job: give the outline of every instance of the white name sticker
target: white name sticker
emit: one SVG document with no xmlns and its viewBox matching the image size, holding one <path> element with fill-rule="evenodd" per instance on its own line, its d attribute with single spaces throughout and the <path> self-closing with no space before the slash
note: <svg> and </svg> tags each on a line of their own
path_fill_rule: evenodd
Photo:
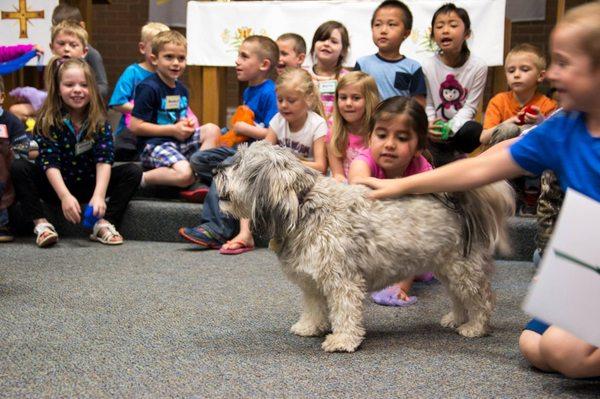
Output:
<svg viewBox="0 0 600 399">
<path fill-rule="evenodd" d="M 166 110 L 176 110 L 180 108 L 180 104 L 181 98 L 179 95 L 173 95 L 171 96 L 167 96 L 165 100 L 166 100 Z"/>
<path fill-rule="evenodd" d="M 6 125 L 4 124 L 0 124 L 0 138 L 9 138 L 8 134 L 8 130 Z"/>
<path fill-rule="evenodd" d="M 86 152 L 92 149 L 93 145 L 93 141 L 91 140 L 86 140 L 84 141 L 76 144 L 75 153 L 76 157 L 77 156 Z"/>
<path fill-rule="evenodd" d="M 335 93 L 335 92 L 337 85 L 337 81 L 335 80 L 327 80 L 329 81 L 325 81 L 319 82 L 319 89 L 320 93 Z"/>
</svg>

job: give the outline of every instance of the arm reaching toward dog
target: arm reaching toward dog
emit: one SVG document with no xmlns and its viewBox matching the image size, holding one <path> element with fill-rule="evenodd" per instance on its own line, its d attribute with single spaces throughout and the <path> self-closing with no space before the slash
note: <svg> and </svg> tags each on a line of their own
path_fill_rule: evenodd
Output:
<svg viewBox="0 0 600 399">
<path fill-rule="evenodd" d="M 494 151 L 488 155 L 460 160 L 428 172 L 421 173 L 399 179 L 387 179 L 383 180 L 370 177 L 366 178 L 357 178 L 356 183 L 363 184 L 375 190 L 367 194 L 370 199 L 382 199 L 398 197 L 408 194 L 416 194 L 463 191 L 479 187 L 499 180 L 516 177 L 527 173 L 513 159 L 507 147 L 499 151 Z"/>
</svg>

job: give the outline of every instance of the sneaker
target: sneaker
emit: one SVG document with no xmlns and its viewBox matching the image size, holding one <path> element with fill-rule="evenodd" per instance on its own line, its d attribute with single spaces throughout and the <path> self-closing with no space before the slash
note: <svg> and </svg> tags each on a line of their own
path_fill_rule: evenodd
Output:
<svg viewBox="0 0 600 399">
<path fill-rule="evenodd" d="M 9 227 L 3 226 L 1 227 L 0 228 L 0 242 L 10 242 L 14 240 L 14 236 L 13 236 L 8 228 Z"/>
<path fill-rule="evenodd" d="M 180 236 L 189 241 L 195 244 L 211 249 L 220 249 L 224 243 L 221 241 L 215 238 L 212 234 L 202 227 L 198 226 L 199 227 L 184 227 L 180 228 L 178 232 Z"/>
<path fill-rule="evenodd" d="M 180 197 L 185 200 L 192 203 L 203 203 L 206 196 L 209 191 L 209 187 L 200 187 L 188 190 L 180 191 Z"/>
</svg>

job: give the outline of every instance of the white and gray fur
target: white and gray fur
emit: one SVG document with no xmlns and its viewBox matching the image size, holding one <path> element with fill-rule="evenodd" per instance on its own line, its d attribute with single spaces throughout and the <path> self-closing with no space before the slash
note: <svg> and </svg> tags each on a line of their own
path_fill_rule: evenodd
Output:
<svg viewBox="0 0 600 399">
<path fill-rule="evenodd" d="M 440 320 L 443 326 L 457 329 L 458 333 L 467 337 L 479 337 L 489 333 L 494 301 L 489 279 L 492 272 L 494 247 L 507 248 L 505 225 L 506 217 L 514 212 L 513 191 L 507 183 L 501 182 L 457 195 L 459 206 L 464 212 L 456 212 L 431 195 L 407 196 L 397 200 L 373 201 L 364 197 L 367 187 L 338 183 L 301 164 L 289 150 L 258 141 L 248 147 L 242 146 L 229 165 L 221 167 L 215 179 L 222 210 L 238 218 L 250 218 L 256 231 L 273 238 L 272 243 L 285 274 L 302 289 L 304 304 L 299 321 L 290 328 L 292 332 L 301 336 L 318 336 L 330 331 L 322 345 L 323 350 L 353 352 L 358 348 L 365 335 L 362 316 L 363 300 L 368 292 L 378 290 L 407 277 L 430 271 L 444 284 L 452 301 L 452 310 Z M 464 225 L 470 225 L 470 250 L 465 254 Z"/>
</svg>

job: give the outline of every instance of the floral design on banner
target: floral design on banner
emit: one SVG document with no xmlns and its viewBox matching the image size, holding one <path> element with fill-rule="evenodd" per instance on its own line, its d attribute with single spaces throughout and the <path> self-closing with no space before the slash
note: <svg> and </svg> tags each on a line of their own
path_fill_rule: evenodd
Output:
<svg viewBox="0 0 600 399">
<path fill-rule="evenodd" d="M 237 53 L 238 49 L 246 38 L 252 35 L 259 35 L 268 36 L 266 30 L 262 28 L 259 32 L 254 32 L 252 27 L 243 26 L 237 28 L 232 33 L 228 28 L 224 29 L 220 36 L 224 44 L 227 44 L 229 47 L 228 52 L 233 52 Z"/>
</svg>

